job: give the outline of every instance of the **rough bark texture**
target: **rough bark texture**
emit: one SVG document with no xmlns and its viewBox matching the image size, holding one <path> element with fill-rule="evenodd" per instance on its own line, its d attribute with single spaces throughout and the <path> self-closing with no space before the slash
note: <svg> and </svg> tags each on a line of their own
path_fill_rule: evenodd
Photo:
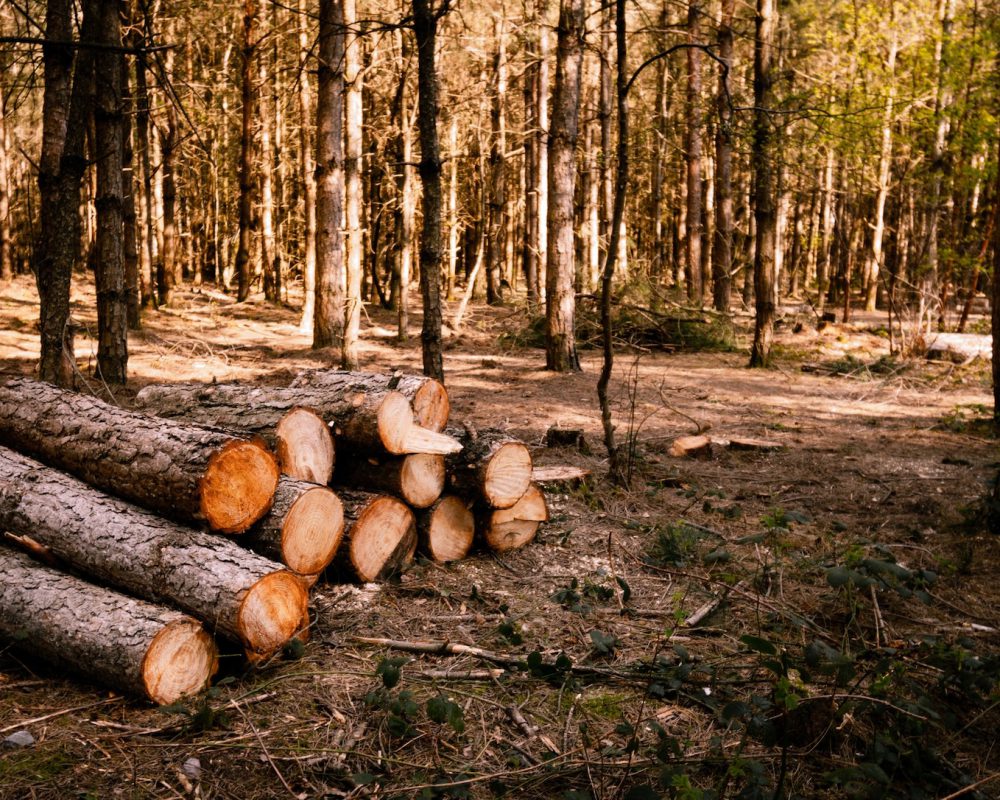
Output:
<svg viewBox="0 0 1000 800">
<path fill-rule="evenodd" d="M 345 47 L 344 77 L 345 87 L 345 163 L 346 289 L 345 316 L 341 363 L 345 369 L 356 369 L 358 364 L 358 340 L 362 307 L 363 245 L 363 233 L 361 225 L 361 206 L 363 199 L 361 179 L 362 158 L 363 106 L 362 101 L 363 73 L 361 69 L 361 57 L 362 39 L 357 30 L 356 5 L 355 0 L 342 0 L 345 27 L 349 31 Z"/>
<path fill-rule="evenodd" d="M 423 189 L 422 201 L 423 223 L 420 239 L 420 281 L 423 304 L 423 318 L 421 334 L 423 373 L 443 383 L 442 322 L 440 291 L 442 251 L 442 199 L 441 176 L 442 169 L 437 128 L 439 84 L 435 61 L 436 36 L 438 18 L 429 0 L 413 0 L 414 28 L 418 54 L 418 124 L 421 155 L 418 169 Z"/>
<path fill-rule="evenodd" d="M 301 332 L 312 335 L 315 311 L 316 261 L 316 186 L 315 182 L 312 143 L 308 127 L 312 124 L 313 105 L 310 78 L 307 66 L 311 47 L 309 29 L 311 22 L 308 18 L 306 0 L 298 0 L 298 22 L 299 55 L 298 96 L 300 120 L 299 131 L 299 153 L 304 207 L 303 280 L 304 296 L 299 328 Z"/>
<path fill-rule="evenodd" d="M 444 488 L 446 475 L 444 457 L 439 455 L 419 454 L 404 456 L 376 456 L 359 453 L 342 453 L 334 479 L 336 483 L 369 491 L 390 494 L 402 500 L 413 508 L 427 508 L 439 498 Z"/>
<path fill-rule="evenodd" d="M 264 658 L 279 649 L 296 633 L 307 606 L 307 595 L 298 578 L 266 558 L 246 551 L 226 539 L 179 526 L 118 499 L 112 498 L 74 479 L 12 451 L 0 448 L 0 526 L 31 538 L 82 572 L 153 602 L 167 602 L 201 619 L 217 632 L 242 643 L 250 659 Z"/>
<path fill-rule="evenodd" d="M 190 616 L 91 584 L 37 563 L 26 555 L 0 545 L 0 572 L 5 578 L 0 584 L 0 636 L 29 656 L 82 675 L 120 691 L 129 692 L 163 705 L 204 690 L 218 667 L 217 646 L 201 625 Z"/>
<path fill-rule="evenodd" d="M 337 495 L 327 487 L 284 476 L 279 481 L 271 511 L 248 532 L 241 542 L 249 545 L 255 551 L 284 564 L 311 585 L 332 560 L 340 544 L 344 530 L 344 516 L 343 505 Z"/>
<path fill-rule="evenodd" d="M 555 372 L 576 371 L 580 369 L 575 340 L 574 233 L 575 148 L 577 143 L 582 56 L 585 31 L 583 0 L 562 0 L 558 28 L 557 65 L 551 124 L 549 131 L 548 214 L 547 221 L 549 233 L 546 280 L 546 368 Z"/>
<path fill-rule="evenodd" d="M 403 503 L 392 497 L 357 491 L 340 491 L 340 496 L 343 502 L 347 529 L 345 535 L 346 544 L 341 547 L 336 563 L 338 573 L 366 582 L 386 579 L 403 571 L 412 563 L 416 551 L 417 539 L 414 514 Z"/>
<path fill-rule="evenodd" d="M 201 522 L 220 532 L 241 533 L 264 515 L 269 509 L 278 478 L 277 461 L 262 445 L 225 430 L 159 419 L 110 405 L 93 397 L 66 392 L 37 381 L 15 378 L 0 383 L 0 442 L 73 474 L 91 484 L 173 518 Z"/>
<path fill-rule="evenodd" d="M 730 305 L 733 246 L 732 147 L 732 110 L 728 93 L 730 71 L 720 71 L 717 103 L 719 120 L 716 132 L 716 196 L 714 241 L 712 253 L 713 303 L 715 310 L 728 314 Z M 728 70 L 732 70 L 734 42 L 732 27 L 736 0 L 723 0 L 721 23 L 718 34 L 719 57 Z"/>
<path fill-rule="evenodd" d="M 255 0 L 245 0 L 244 13 L 244 36 L 241 65 L 242 120 L 239 171 L 239 232 L 235 268 L 238 284 L 237 300 L 244 301 L 249 297 L 251 280 L 250 242 L 252 233 L 252 137 L 254 109 L 253 68 L 254 49 L 253 30 L 256 24 L 257 7 Z"/>
<path fill-rule="evenodd" d="M 420 547 L 435 562 L 442 563 L 462 559 L 467 555 L 474 541 L 475 527 L 475 517 L 465 501 L 456 496 L 446 496 L 437 500 L 433 505 L 417 514 L 417 525 Z"/>
<path fill-rule="evenodd" d="M 686 171 L 687 177 L 686 264 L 687 298 L 698 308 L 703 304 L 704 294 L 701 271 L 702 237 L 702 155 L 700 102 L 701 88 L 701 52 L 693 47 L 687 50 L 687 92 Z M 690 2 L 688 8 L 688 40 L 690 44 L 698 43 L 700 17 L 703 12 L 697 3 Z"/>
<path fill-rule="evenodd" d="M 339 370 L 310 370 L 300 372 L 290 386 L 297 388 L 321 389 L 327 387 L 337 392 L 346 383 L 359 378 L 374 389 L 399 392 L 411 403 L 417 424 L 432 431 L 444 431 L 450 414 L 450 404 L 446 388 L 434 378 L 396 373 L 386 374 L 347 372 Z"/>
<path fill-rule="evenodd" d="M 342 231 L 343 195 L 342 131 L 344 34 L 342 7 L 339 0 L 321 0 L 319 18 L 316 183 L 316 201 L 317 211 L 315 312 L 312 346 L 317 349 L 341 346 L 343 337 L 344 277 L 344 259 Z"/>
<path fill-rule="evenodd" d="M 532 460 L 526 445 L 502 431 L 494 429 L 477 431 L 468 427 L 462 430 L 453 429 L 448 432 L 462 443 L 464 449 L 446 459 L 450 489 L 463 496 L 481 501 L 491 508 L 508 508 L 514 505 L 528 489 L 531 480 Z"/>
<path fill-rule="evenodd" d="M 320 484 L 327 484 L 332 476 L 335 458 L 333 437 L 321 414 L 303 405 L 297 392 L 266 387 L 254 387 L 241 384 L 175 384 L 146 386 L 136 395 L 136 405 L 143 410 L 161 417 L 244 431 L 261 436 L 276 453 L 281 472 L 291 477 Z"/>
<path fill-rule="evenodd" d="M 484 545 L 490 549 L 500 552 L 520 548 L 532 541 L 540 524 L 548 520 L 548 512 L 544 495 L 539 487 L 532 484 L 519 501 L 513 506 L 507 509 L 493 510 L 481 510 L 477 512 L 477 530 Z"/>
</svg>

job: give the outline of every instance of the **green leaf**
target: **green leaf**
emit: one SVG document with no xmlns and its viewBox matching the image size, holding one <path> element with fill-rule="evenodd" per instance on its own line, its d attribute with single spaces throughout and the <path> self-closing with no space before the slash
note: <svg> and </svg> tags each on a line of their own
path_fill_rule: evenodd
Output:
<svg viewBox="0 0 1000 800">
<path fill-rule="evenodd" d="M 403 657 L 392 657 L 381 660 L 376 668 L 375 674 L 382 679 L 383 685 L 388 689 L 394 688 L 399 682 L 401 678 L 401 667 L 410 660 Z"/>
</svg>

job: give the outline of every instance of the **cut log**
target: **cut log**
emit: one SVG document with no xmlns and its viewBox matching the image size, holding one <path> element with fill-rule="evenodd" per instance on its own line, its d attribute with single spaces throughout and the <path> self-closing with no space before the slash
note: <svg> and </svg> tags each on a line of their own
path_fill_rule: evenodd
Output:
<svg viewBox="0 0 1000 800">
<path fill-rule="evenodd" d="M 446 475 L 444 457 L 439 455 L 415 454 L 404 456 L 367 456 L 343 451 L 334 478 L 335 483 L 373 492 L 390 494 L 402 500 L 413 508 L 427 508 L 439 498 L 444 488 Z"/>
<path fill-rule="evenodd" d="M 393 497 L 358 491 L 341 491 L 340 496 L 344 504 L 347 529 L 345 533 L 346 545 L 341 547 L 340 554 L 335 561 L 341 573 L 365 582 L 388 579 L 400 573 L 412 563 L 416 550 L 417 538 L 414 514 L 405 504 Z"/>
<path fill-rule="evenodd" d="M 93 397 L 67 392 L 46 383 L 16 377 L 0 382 L 0 443 L 75 475 L 88 483 L 173 518 L 207 524 L 211 529 L 225 533 L 242 533 L 270 509 L 279 474 L 276 458 L 258 441 L 221 429 L 160 419 L 114 406 Z"/>
<path fill-rule="evenodd" d="M 328 483 L 332 475 L 335 457 L 333 437 L 322 417 L 315 411 L 302 405 L 294 394 L 286 391 L 276 394 L 269 389 L 238 384 L 173 384 L 147 386 L 138 393 L 134 403 L 142 410 L 160 417 L 248 432 L 262 437 L 277 455 L 281 472 L 292 477 L 321 484 Z"/>
<path fill-rule="evenodd" d="M 450 403 L 446 389 L 440 382 L 428 377 L 398 373 L 386 374 L 359 373 L 335 370 L 308 370 L 300 373 L 291 384 L 292 388 L 329 389 L 336 393 L 344 391 L 344 387 L 356 385 L 359 380 L 368 386 L 386 391 L 398 391 L 411 403 L 417 424 L 426 429 L 439 432 L 444 430 L 450 416 Z"/>
<path fill-rule="evenodd" d="M 421 548 L 434 562 L 443 563 L 462 559 L 467 555 L 474 541 L 475 527 L 475 520 L 465 501 L 453 494 L 439 499 L 429 508 L 417 513 L 417 526 Z"/>
<path fill-rule="evenodd" d="M 269 559 L 246 550 L 224 538 L 186 528 L 96 490 L 79 481 L 0 446 L 0 527 L 28 536 L 73 567 L 108 584 L 155 602 L 166 602 L 202 620 L 212 630 L 242 643 L 251 661 L 263 659 L 280 649 L 296 632 L 304 616 L 309 597 L 297 576 Z"/>
<path fill-rule="evenodd" d="M 576 486 L 585 481 L 591 476 L 591 471 L 587 469 L 565 465 L 563 466 L 533 467 L 531 482 L 539 484 L 563 484 L 570 487 Z"/>
<path fill-rule="evenodd" d="M 261 436 L 277 453 L 281 472 L 294 478 L 325 484 L 331 477 L 335 458 L 333 437 L 319 413 L 297 404 L 297 398 L 292 396 L 274 396 L 269 390 L 233 384 L 179 384 L 147 386 L 136 396 L 136 404 L 143 410 L 161 417 L 245 431 Z"/>
<path fill-rule="evenodd" d="M 509 508 L 519 500 L 530 484 L 532 471 L 532 460 L 526 445 L 502 431 L 495 429 L 476 431 L 466 426 L 465 430 L 449 429 L 450 433 L 463 444 L 462 451 L 447 458 L 448 477 L 451 488 L 460 495 L 480 500 L 491 508 Z"/>
<path fill-rule="evenodd" d="M 541 523 L 548 520 L 548 511 L 544 495 L 540 488 L 532 484 L 517 503 L 512 508 L 480 512 L 477 521 L 477 525 L 481 539 L 488 548 L 500 552 L 516 549 L 524 546 L 533 540 Z"/>
<path fill-rule="evenodd" d="M 359 379 L 332 387 L 316 388 L 247 387 L 231 384 L 208 386 L 190 384 L 169 388 L 169 397 L 203 419 L 238 422 L 244 414 L 254 417 L 247 405 L 251 401 L 275 417 L 283 408 L 285 414 L 296 408 L 310 409 L 329 425 L 339 445 L 359 450 L 397 454 L 419 453 L 446 454 L 460 450 L 460 444 L 444 434 L 421 427 L 414 420 L 414 413 L 409 401 L 399 392 L 382 388 L 377 380 L 371 386 Z M 203 395 L 210 403 L 208 412 L 194 411 Z M 151 407 L 169 407 L 169 402 L 165 399 Z M 364 378 L 364 373 L 350 373 Z"/>
<path fill-rule="evenodd" d="M 710 454 L 712 441 L 709 437 L 701 435 L 693 435 L 689 436 L 681 436 L 674 440 L 668 451 L 668 455 L 679 458 L 684 457 L 694 458 Z"/>
<path fill-rule="evenodd" d="M 215 643 L 199 622 L 185 614 L 99 587 L 35 562 L 27 555 L 0 545 L 0 636 L 27 654 L 125 692 L 133 693 L 159 704 L 169 704 L 205 689 L 218 668 L 218 655 Z"/>
<path fill-rule="evenodd" d="M 257 552 L 282 563 L 302 578 L 307 586 L 311 586 L 333 558 L 340 544 L 344 530 L 344 517 L 343 506 L 337 495 L 328 488 L 282 475 L 279 482 L 271 511 L 240 540 Z"/>
</svg>

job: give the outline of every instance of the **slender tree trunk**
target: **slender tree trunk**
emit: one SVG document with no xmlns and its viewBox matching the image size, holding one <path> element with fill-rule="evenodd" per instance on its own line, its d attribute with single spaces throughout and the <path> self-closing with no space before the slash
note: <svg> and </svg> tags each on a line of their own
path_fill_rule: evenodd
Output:
<svg viewBox="0 0 1000 800">
<path fill-rule="evenodd" d="M 703 202 L 702 197 L 702 150 L 700 105 L 701 83 L 701 52 L 690 47 L 687 51 L 687 113 L 686 149 L 687 185 L 686 253 L 687 273 L 687 291 L 689 300 L 698 307 L 703 305 L 705 288 L 702 283 L 701 267 Z M 688 43 L 697 43 L 700 33 L 701 8 L 694 2 L 690 2 L 688 9 Z"/>
<path fill-rule="evenodd" d="M 750 361 L 750 367 L 763 367 L 769 364 L 775 312 L 774 291 L 775 271 L 774 258 L 777 215 L 775 205 L 776 183 L 775 179 L 774 126 L 769 113 L 775 101 L 773 86 L 774 34 L 777 23 L 776 0 L 757 0 L 756 31 L 754 69 L 754 120 L 752 150 L 754 216 L 756 228 L 754 258 L 755 326 Z"/>
<path fill-rule="evenodd" d="M 537 131 L 539 127 L 537 97 L 540 68 L 537 35 L 539 23 L 537 7 L 531 0 L 526 13 L 525 55 L 527 60 L 523 81 L 524 121 L 523 145 L 524 149 L 524 232 L 522 254 L 522 264 L 529 307 L 534 308 L 537 304 L 538 240 L 537 147 Z"/>
<path fill-rule="evenodd" d="M 600 140 L 599 154 L 596 158 L 597 174 L 594 178 L 599 184 L 598 193 L 599 197 L 598 210 L 600 249 L 599 257 L 606 256 L 610 235 L 611 220 L 613 213 L 613 178 L 611 169 L 612 149 L 612 33 L 614 8 L 609 5 L 604 7 L 599 19 L 600 32 L 599 37 L 600 46 L 598 62 L 598 84 L 597 123 L 599 127 Z M 591 82 L 585 79 L 583 84 L 587 85 Z M 592 146 L 587 151 L 594 150 Z"/>
<path fill-rule="evenodd" d="M 341 347 L 344 333 L 344 301 L 345 285 L 343 240 L 341 231 L 343 212 L 343 59 L 344 55 L 343 0 L 320 0 L 318 57 L 318 92 L 316 146 L 317 220 L 316 249 L 316 301 L 312 348 Z"/>
<path fill-rule="evenodd" d="M 310 45 L 306 0 L 299 0 L 298 10 L 299 28 L 299 88 L 298 97 L 300 117 L 300 137 L 299 144 L 300 166 L 300 177 L 303 187 L 304 226 L 303 283 L 304 298 L 299 327 L 300 332 L 312 336 L 315 310 L 316 262 L 316 188 L 314 171 L 313 144 L 309 129 L 313 123 L 313 103 L 309 72 L 307 68 Z"/>
<path fill-rule="evenodd" d="M 358 365 L 358 339 L 360 328 L 362 298 L 361 293 L 363 273 L 363 234 L 361 226 L 362 186 L 361 175 L 363 107 L 363 74 L 361 70 L 362 39 L 356 28 L 358 24 L 355 0 L 343 0 L 345 26 L 348 31 L 345 46 L 344 79 L 345 85 L 345 169 L 346 275 L 345 319 L 341 363 L 344 369 L 356 369 Z"/>
<path fill-rule="evenodd" d="M 450 154 L 449 175 L 448 225 L 449 231 L 448 264 L 446 291 L 446 296 L 449 300 L 453 297 L 457 272 L 457 262 L 459 233 L 458 210 L 458 162 L 459 158 L 458 143 L 458 122 L 457 117 L 453 115 L 449 127 L 449 150 Z"/>
<path fill-rule="evenodd" d="M 260 203 L 260 252 L 259 271 L 262 277 L 263 289 L 266 300 L 272 303 L 280 303 L 280 277 L 277 273 L 277 257 L 275 231 L 274 172 L 272 158 L 272 145 L 276 129 L 275 119 L 276 107 L 270 86 L 271 78 L 268 73 L 268 59 L 263 51 L 257 60 L 257 73 L 259 113 L 260 144 L 255 171 L 259 181 Z M 257 40 L 262 42 L 276 34 L 264 13 Z"/>
<path fill-rule="evenodd" d="M 2 87 L 0 87 L 0 281 L 10 281 L 14 276 L 13 264 L 11 234 L 10 201 L 10 181 L 8 159 L 6 125 L 6 105 Z"/>
<path fill-rule="evenodd" d="M 143 227 L 142 243 L 140 247 L 140 278 L 142 307 L 148 307 L 154 304 L 155 266 L 157 253 L 154 214 L 153 179 L 151 164 L 151 142 L 149 126 L 150 99 L 147 84 L 145 62 L 138 58 L 135 65 L 136 81 L 136 134 L 139 151 L 142 193 Z M 132 12 L 133 43 L 141 45 L 146 43 L 150 22 L 146 11 L 138 11 L 140 4 L 136 3 Z"/>
<path fill-rule="evenodd" d="M 822 313 L 827 293 L 830 274 L 832 236 L 834 228 L 835 215 L 834 174 L 836 160 L 833 148 L 828 146 L 823 176 L 822 200 L 820 211 L 821 231 L 816 271 L 817 305 L 818 312 Z"/>
<path fill-rule="evenodd" d="M 547 286 L 548 241 L 549 237 L 548 222 L 549 193 L 548 189 L 549 171 L 549 64 L 550 42 L 548 29 L 545 23 L 548 7 L 548 0 L 541 0 L 539 39 L 539 55 L 536 98 L 537 108 L 537 125 L 535 146 L 536 160 L 537 229 L 536 238 L 537 242 L 538 264 L 535 279 L 535 294 L 539 301 L 542 297 L 542 287 Z"/>
<path fill-rule="evenodd" d="M 98 343 L 97 364 L 100 377 L 108 383 L 125 384 L 127 377 L 127 298 L 124 256 L 123 184 L 122 160 L 123 148 L 122 73 L 124 58 L 123 53 L 108 49 L 99 51 L 95 57 L 95 77 L 96 93 L 95 118 L 98 190 L 96 199 L 97 217 L 97 239 L 96 285 L 98 322 Z M 118 3 L 91 0 L 99 14 L 98 42 L 113 48 L 121 46 L 121 22 Z"/>
<path fill-rule="evenodd" d="M 174 160 L 175 152 L 178 144 L 177 113 L 173 98 L 170 93 L 165 93 L 165 130 L 161 138 L 162 211 L 163 228 L 162 232 L 163 244 L 158 272 L 158 284 L 161 304 L 170 305 L 176 285 L 181 281 L 182 267 L 177 251 L 179 237 L 176 222 L 176 186 Z M 174 50 L 166 50 L 164 58 L 164 71 L 169 75 L 174 75 Z"/>
<path fill-rule="evenodd" d="M 732 144 L 732 111 L 729 94 L 729 80 L 733 67 L 733 32 L 732 27 L 735 10 L 735 0 L 723 0 L 718 39 L 719 56 L 725 67 L 720 73 L 717 99 L 718 117 L 718 126 L 716 134 L 716 189 L 714 246 L 712 250 L 713 304 L 716 311 L 728 313 L 730 305 L 733 252 Z"/>
<path fill-rule="evenodd" d="M 656 65 L 657 74 L 655 108 L 655 124 L 653 128 L 653 158 L 650 201 L 652 222 L 652 261 L 650 269 L 651 277 L 662 280 L 666 272 L 667 260 L 667 242 L 664 222 L 665 206 L 664 188 L 667 156 L 668 63 L 666 59 L 660 59 Z M 659 23 L 661 30 L 667 27 L 666 6 L 661 11 Z"/>
<path fill-rule="evenodd" d="M 128 330 L 141 330 L 141 303 L 138 242 L 137 215 L 135 198 L 134 157 L 131 120 L 135 109 L 135 99 L 129 87 L 129 69 L 125 57 L 119 59 L 121 88 L 123 93 L 122 136 L 122 152 L 121 159 L 123 187 L 123 217 L 124 231 L 123 248 L 127 317 Z M 128 2 L 121 0 L 119 10 L 123 20 L 128 20 Z"/>
<path fill-rule="evenodd" d="M 435 61 L 437 18 L 429 0 L 413 0 L 414 28 L 418 54 L 418 120 L 421 150 L 419 169 L 423 190 L 422 206 L 423 224 L 420 241 L 420 277 L 424 316 L 421 335 L 423 374 L 444 382 L 442 347 L 442 323 L 440 289 L 442 250 L 442 214 L 441 163 L 437 128 L 439 83 Z"/>
<path fill-rule="evenodd" d="M 582 60 L 585 32 L 583 0 L 561 0 L 558 33 L 556 79 L 553 101 L 553 113 L 549 133 L 549 194 L 548 225 L 550 236 L 548 251 L 546 279 L 546 368 L 555 371 L 578 371 L 580 367 L 575 341 L 574 248 L 574 232 L 573 205 L 575 185 L 575 148 L 577 143 Z"/>
<path fill-rule="evenodd" d="M 253 181 L 252 177 L 254 97 L 253 74 L 253 63 L 256 47 L 254 40 L 254 32 L 258 10 L 256 0 L 245 0 L 243 21 L 244 31 L 241 65 L 241 86 L 242 114 L 239 173 L 238 228 L 238 243 L 235 266 L 238 287 L 237 300 L 242 302 L 248 299 L 252 280 L 252 268 L 250 251 L 253 221 Z"/>
<path fill-rule="evenodd" d="M 506 126 L 505 111 L 507 80 L 507 67 L 505 19 L 499 18 L 494 20 L 494 37 L 497 47 L 494 59 L 494 83 L 491 101 L 491 142 L 489 159 L 488 226 L 486 261 L 486 286 L 487 304 L 498 305 L 503 303 L 500 286 L 504 273 L 503 266 L 505 258 L 506 243 L 505 211 L 507 202 L 506 195 Z"/>
</svg>

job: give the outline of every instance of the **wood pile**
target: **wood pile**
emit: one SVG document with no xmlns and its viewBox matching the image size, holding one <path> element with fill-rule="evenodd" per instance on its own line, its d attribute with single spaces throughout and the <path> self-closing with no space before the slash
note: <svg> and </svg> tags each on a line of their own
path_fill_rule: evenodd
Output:
<svg viewBox="0 0 1000 800">
<path fill-rule="evenodd" d="M 320 580 L 380 581 L 405 571 L 418 553 L 441 564 L 465 558 L 476 544 L 501 552 L 527 545 L 548 516 L 543 493 L 532 480 L 532 459 L 525 444 L 496 429 L 446 428 L 451 407 L 443 385 L 423 377 L 320 370 L 301 374 L 290 387 L 252 387 L 234 384 L 148 386 L 138 394 L 133 411 L 25 378 L 0 379 L 0 564 L 0 638 L 103 683 L 163 704 L 204 689 L 217 668 L 216 636 L 240 645 L 250 663 L 261 663 L 307 633 L 309 589 Z"/>
</svg>

